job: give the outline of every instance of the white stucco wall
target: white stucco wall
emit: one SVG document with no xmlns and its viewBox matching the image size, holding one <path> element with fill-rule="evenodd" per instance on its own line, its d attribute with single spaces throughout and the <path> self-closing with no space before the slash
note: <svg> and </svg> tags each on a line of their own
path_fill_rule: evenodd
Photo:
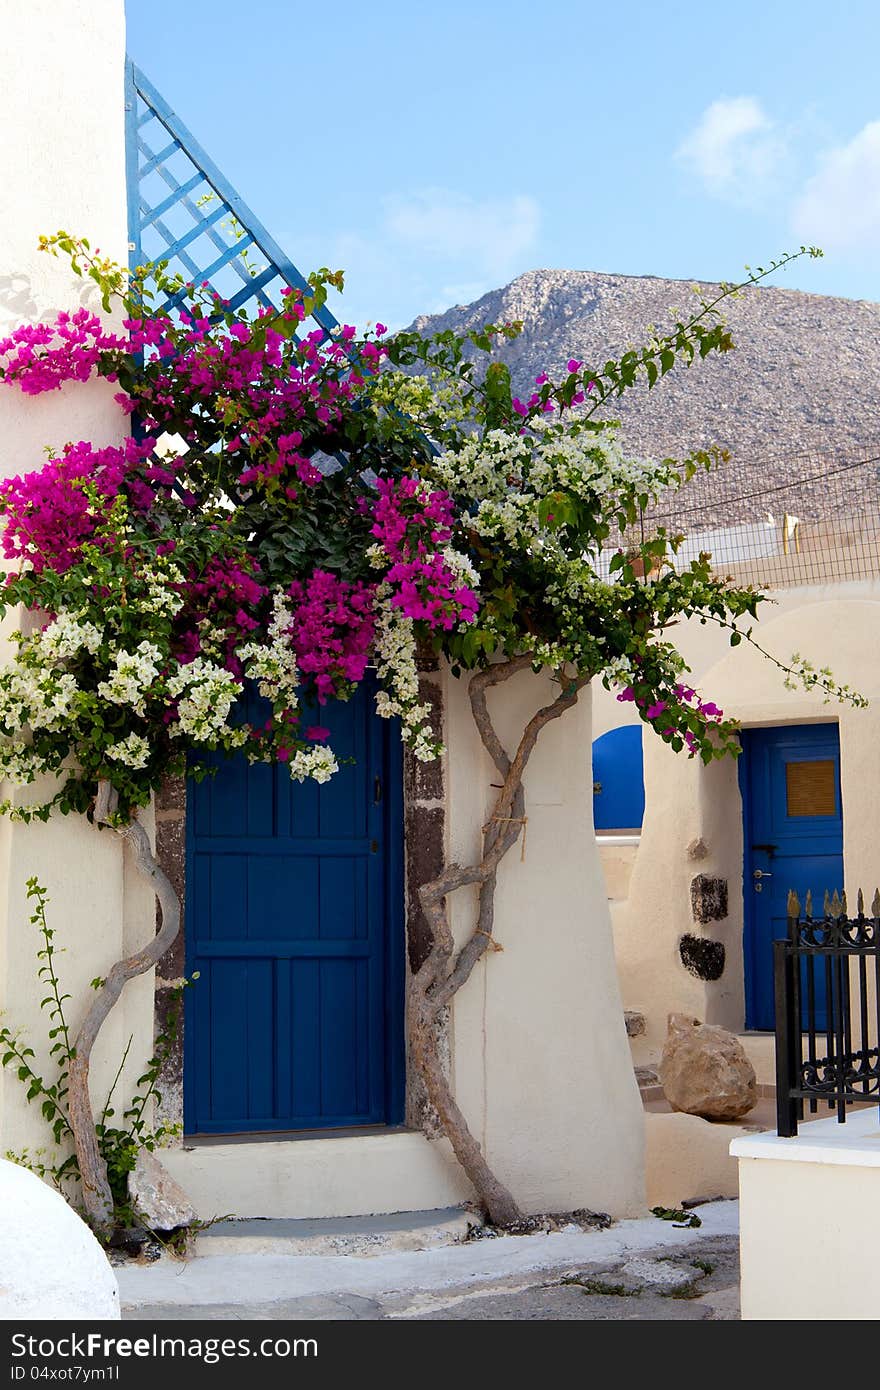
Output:
<svg viewBox="0 0 880 1390">
<path fill-rule="evenodd" d="M 644 736 L 646 809 L 640 844 L 634 855 L 627 895 L 611 903 L 624 1006 L 645 1013 L 648 1031 L 632 1045 L 637 1062 L 655 1061 L 664 1041 L 668 1012 L 684 1011 L 739 1031 L 744 1027 L 742 865 L 743 861 L 742 807 L 736 765 L 732 758 L 706 767 L 671 751 L 646 728 Z M 860 885 L 870 897 L 880 876 L 875 834 L 880 784 L 880 665 L 875 658 L 880 636 L 880 584 L 853 581 L 773 593 L 774 603 L 765 606 L 757 635 L 762 645 L 786 662 L 796 652 L 831 670 L 838 681 L 849 683 L 872 701 L 865 711 L 823 700 L 823 695 L 785 689 L 781 672 L 745 644 L 732 650 L 719 630 L 693 622 L 677 626 L 673 635 L 689 663 L 699 690 L 748 727 L 835 721 L 840 725 L 845 887 L 852 896 Z M 719 982 L 703 983 L 688 973 L 681 964 L 677 945 L 683 932 L 701 933 L 691 916 L 690 882 L 697 873 L 728 879 L 729 917 L 702 929 L 702 934 L 725 943 L 727 964 Z M 601 731 L 632 719 L 632 706 L 619 704 L 612 693 L 596 689 L 597 727 Z"/>
<path fill-rule="evenodd" d="M 38 236 L 62 228 L 81 235 L 122 263 L 128 258 L 124 172 L 124 17 L 122 0 L 28 0 L 0 0 L 0 31 L 3 37 L 3 79 L 0 85 L 0 201 L 0 335 L 22 321 L 40 319 L 90 303 L 87 284 L 71 275 L 68 264 L 37 251 Z M 51 893 L 50 925 L 57 930 L 56 944 L 66 950 L 56 961 L 66 990 L 72 994 L 68 1019 L 76 1027 L 92 979 L 142 942 L 154 920 L 152 897 L 124 862 L 121 844 L 111 832 L 98 833 L 79 817 L 56 818 L 48 825 L 0 825 L 0 1005 L 10 1026 L 24 1025 L 39 1069 L 48 1069 L 46 1027 L 38 1002 L 45 992 L 36 979 L 37 937 L 25 896 L 25 879 L 35 874 Z M 123 436 L 127 422 L 112 399 L 114 387 L 96 381 L 29 399 L 13 389 L 0 389 L 0 475 L 7 476 L 41 466 L 44 448 L 83 438 L 110 444 Z M 93 1073 L 93 1095 L 102 1103 L 130 1035 L 135 1036 L 119 1095 L 137 1078 L 152 1047 L 152 980 L 146 976 L 128 987 L 97 1045 Z M 0 1074 L 0 1151 L 41 1148 L 47 1140 L 38 1109 L 25 1105 L 19 1084 L 9 1072 Z M 23 802 L 37 799 L 37 790 L 27 787 L 18 796 Z"/>
<path fill-rule="evenodd" d="M 527 1211 L 589 1207 L 625 1214 L 640 1209 L 644 1201 L 644 1141 L 642 1115 L 625 1033 L 604 884 L 592 829 L 591 696 L 586 690 L 575 708 L 543 730 L 525 775 L 527 824 L 523 859 L 518 845 L 503 861 L 498 877 L 495 935 L 503 951 L 488 951 L 456 1001 L 451 1034 L 456 1096 L 491 1163 Z M 495 794 L 490 786 L 499 779 L 481 745 L 470 712 L 465 683 L 446 678 L 449 859 L 472 863 Z M 490 693 L 490 710 L 505 745 L 511 751 L 529 716 L 558 690 L 546 679 L 526 672 Z M 472 930 L 473 894 L 459 893 L 452 900 L 451 923 L 460 941 Z"/>
</svg>

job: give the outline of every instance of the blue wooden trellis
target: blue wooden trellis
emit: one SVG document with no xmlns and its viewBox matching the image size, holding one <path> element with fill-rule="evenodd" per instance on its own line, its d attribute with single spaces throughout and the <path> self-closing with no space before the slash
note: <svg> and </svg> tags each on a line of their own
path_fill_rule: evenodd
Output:
<svg viewBox="0 0 880 1390">
<path fill-rule="evenodd" d="M 206 281 L 234 307 L 279 306 L 284 286 L 308 289 L 305 278 L 140 69 L 129 59 L 126 64 L 126 170 L 128 197 L 129 257 L 132 267 L 168 259 L 169 271 L 197 284 Z M 332 313 L 325 307 L 315 310 L 312 320 L 329 335 L 340 326 Z"/>
<path fill-rule="evenodd" d="M 326 788 L 292 787 L 282 768 L 249 767 L 243 758 L 218 759 L 217 777 L 196 787 L 188 799 L 186 938 L 186 970 L 202 976 L 186 1007 L 184 1109 L 187 1132 L 223 1133 L 401 1123 L 404 1103 L 403 984 L 404 975 L 402 766 L 399 739 L 371 713 L 366 690 L 359 698 L 326 714 L 343 722 L 341 738 L 359 736 L 364 747 Z M 234 308 L 280 307 L 283 287 L 309 288 L 305 278 L 136 65 L 126 61 L 126 160 L 130 265 L 135 267 L 162 260 L 186 282 L 207 283 Z M 340 324 L 325 306 L 313 312 L 311 325 L 332 336 Z M 173 308 L 181 296 L 165 299 L 164 307 Z"/>
</svg>

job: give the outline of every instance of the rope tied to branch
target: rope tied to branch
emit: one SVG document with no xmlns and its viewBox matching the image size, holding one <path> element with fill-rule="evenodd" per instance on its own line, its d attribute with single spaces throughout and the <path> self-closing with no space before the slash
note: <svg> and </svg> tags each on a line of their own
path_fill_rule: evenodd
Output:
<svg viewBox="0 0 880 1390">
<path fill-rule="evenodd" d="M 525 861 L 527 827 L 528 821 L 528 816 L 515 817 L 492 815 L 487 823 L 483 825 L 482 829 L 484 836 L 493 822 L 509 824 L 520 824 L 523 828 L 523 832 L 521 850 L 521 862 Z"/>
<path fill-rule="evenodd" d="M 475 933 L 486 937 L 492 950 L 496 952 L 503 952 L 504 948 L 490 933 L 481 928 L 476 928 Z"/>
</svg>

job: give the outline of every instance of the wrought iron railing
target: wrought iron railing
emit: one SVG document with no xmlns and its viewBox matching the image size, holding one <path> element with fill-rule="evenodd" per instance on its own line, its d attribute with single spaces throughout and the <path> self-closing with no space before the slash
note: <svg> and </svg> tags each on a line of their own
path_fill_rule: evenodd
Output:
<svg viewBox="0 0 880 1390">
<path fill-rule="evenodd" d="M 863 895 L 859 890 L 856 917 L 847 916 L 846 896 L 825 894 L 823 915 L 814 917 L 810 892 L 806 896 L 803 917 L 797 893 L 788 894 L 788 937 L 774 942 L 777 1127 L 780 1136 L 796 1136 L 806 1103 L 814 1115 L 824 1103 L 844 1123 L 848 1105 L 880 1102 L 880 890 L 875 892 L 870 915 L 865 915 Z"/>
</svg>

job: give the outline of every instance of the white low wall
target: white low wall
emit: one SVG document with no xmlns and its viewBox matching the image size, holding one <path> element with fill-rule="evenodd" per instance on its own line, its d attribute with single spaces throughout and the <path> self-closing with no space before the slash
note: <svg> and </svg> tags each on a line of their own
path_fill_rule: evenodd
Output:
<svg viewBox="0 0 880 1390">
<path fill-rule="evenodd" d="M 0 1159 L 0 1320 L 22 1322 L 26 1320 L 73 1321 L 118 1320 L 121 1315 L 117 1280 L 105 1254 L 90 1230 L 59 1195 L 25 1169 Z"/>
<path fill-rule="evenodd" d="M 735 1139 L 730 1152 L 739 1162 L 742 1311 L 743 1320 L 809 1320 L 819 1324 L 835 1320 L 878 1320 L 878 1280 L 880 1276 L 880 1124 L 876 1107 L 851 1114 L 843 1126 L 833 1117 L 804 1123 L 797 1137 L 783 1138 L 771 1133 Z"/>
</svg>

